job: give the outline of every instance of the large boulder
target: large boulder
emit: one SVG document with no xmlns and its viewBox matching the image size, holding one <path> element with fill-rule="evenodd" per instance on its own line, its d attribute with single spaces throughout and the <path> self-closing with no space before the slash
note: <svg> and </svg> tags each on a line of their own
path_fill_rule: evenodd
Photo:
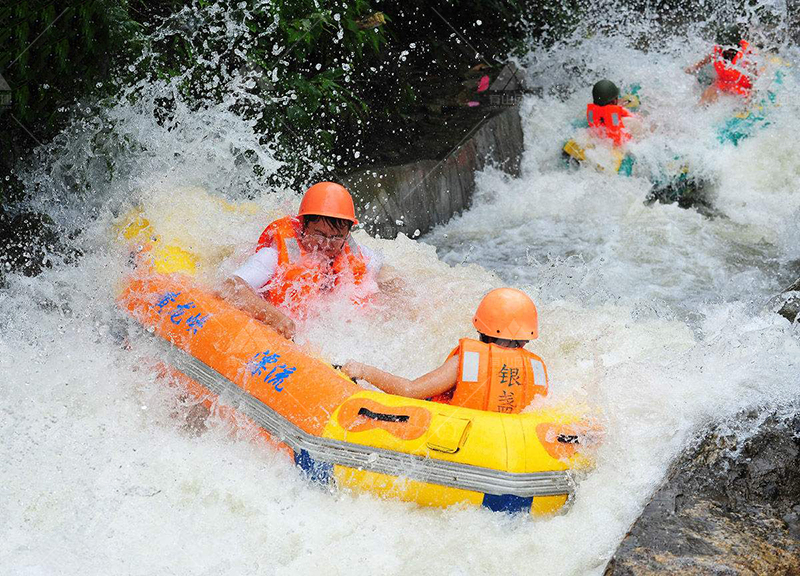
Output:
<svg viewBox="0 0 800 576">
<path fill-rule="evenodd" d="M 522 72 L 512 63 L 493 67 L 482 63 L 455 75 L 451 72 L 438 76 L 425 73 L 418 84 L 423 93 L 418 110 L 407 130 L 395 133 L 384 131 L 371 135 L 378 140 L 366 144 L 366 154 L 371 160 L 343 178 L 343 182 L 353 193 L 358 217 L 370 234 L 393 239 L 399 232 L 415 239 L 470 207 L 476 186 L 475 173 L 491 165 L 519 177 L 524 140 L 519 104 L 527 90 Z"/>
<path fill-rule="evenodd" d="M 365 223 L 367 231 L 385 238 L 394 238 L 399 232 L 415 238 L 469 208 L 476 188 L 475 173 L 491 164 L 514 176 L 519 176 L 524 139 L 518 105 L 492 110 L 462 136 L 460 143 L 441 158 L 423 159 L 400 165 L 367 168 L 349 175 L 342 181 L 353 193 L 359 219 Z"/>
<path fill-rule="evenodd" d="M 792 418 L 782 418 L 773 413 L 757 426 L 757 431 L 744 439 L 718 428 L 712 429 L 697 446 L 686 451 L 672 466 L 665 481 L 634 524 L 606 568 L 605 576 L 660 575 L 800 575 L 800 414 L 796 409 Z M 756 425 L 763 415 L 755 413 L 743 416 L 743 421 Z"/>
</svg>

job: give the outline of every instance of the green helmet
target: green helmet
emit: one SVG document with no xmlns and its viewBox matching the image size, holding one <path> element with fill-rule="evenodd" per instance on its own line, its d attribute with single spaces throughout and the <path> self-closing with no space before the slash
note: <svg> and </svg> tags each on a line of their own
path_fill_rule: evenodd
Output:
<svg viewBox="0 0 800 576">
<path fill-rule="evenodd" d="M 605 106 L 611 103 L 615 100 L 619 98 L 619 89 L 613 82 L 604 79 L 595 84 L 592 90 L 592 96 L 595 105 L 601 106 Z"/>
</svg>

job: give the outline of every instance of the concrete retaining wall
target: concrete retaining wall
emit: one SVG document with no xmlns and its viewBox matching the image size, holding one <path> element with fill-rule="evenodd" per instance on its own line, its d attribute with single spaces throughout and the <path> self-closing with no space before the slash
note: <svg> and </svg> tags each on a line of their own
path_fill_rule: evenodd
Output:
<svg viewBox="0 0 800 576">
<path fill-rule="evenodd" d="M 437 225 L 444 223 L 470 206 L 475 188 L 474 174 L 490 163 L 515 176 L 519 175 L 523 144 L 523 134 L 518 106 L 512 106 L 482 121 L 453 151 L 441 159 L 424 160 L 402 165 L 361 170 L 346 177 L 343 182 L 354 195 L 357 215 L 369 233 L 385 238 L 394 238 L 399 233 L 414 237 L 427 232 Z"/>
</svg>

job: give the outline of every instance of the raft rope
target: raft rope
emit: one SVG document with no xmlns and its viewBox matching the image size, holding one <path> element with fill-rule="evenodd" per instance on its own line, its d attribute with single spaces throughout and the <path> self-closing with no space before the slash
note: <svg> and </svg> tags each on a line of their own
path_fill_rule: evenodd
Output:
<svg viewBox="0 0 800 576">
<path fill-rule="evenodd" d="M 298 453 L 305 451 L 317 461 L 444 486 L 495 495 L 512 495 L 523 497 L 570 495 L 574 494 L 575 484 L 570 470 L 526 473 L 513 473 L 468 464 L 451 462 L 312 435 L 299 428 L 263 402 L 248 393 L 235 383 L 200 360 L 160 337 L 149 332 L 165 349 L 167 362 L 174 368 L 193 380 L 252 420 L 274 439 L 284 443 Z"/>
</svg>

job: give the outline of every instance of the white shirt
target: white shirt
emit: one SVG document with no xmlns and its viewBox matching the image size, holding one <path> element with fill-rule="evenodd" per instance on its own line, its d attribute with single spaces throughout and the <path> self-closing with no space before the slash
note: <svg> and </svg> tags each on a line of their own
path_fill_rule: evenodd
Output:
<svg viewBox="0 0 800 576">
<path fill-rule="evenodd" d="M 243 280 L 252 288 L 257 291 L 267 284 L 276 273 L 278 266 L 278 250 L 272 247 L 265 247 L 248 258 L 233 274 Z M 383 263 L 381 255 L 364 246 L 358 245 L 367 268 L 367 272 L 372 278 L 376 277 Z"/>
</svg>

